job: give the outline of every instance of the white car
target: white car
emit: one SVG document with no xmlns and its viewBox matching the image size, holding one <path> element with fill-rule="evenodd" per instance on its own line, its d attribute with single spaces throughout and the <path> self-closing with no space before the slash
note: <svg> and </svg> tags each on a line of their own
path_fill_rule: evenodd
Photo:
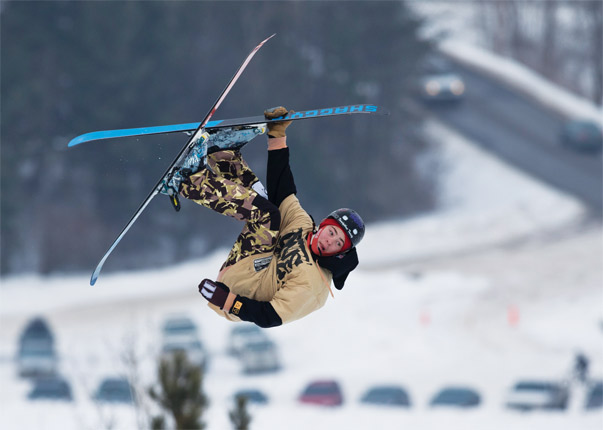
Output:
<svg viewBox="0 0 603 430">
<path fill-rule="evenodd" d="M 514 385 L 509 394 L 506 405 L 508 408 L 523 411 L 529 411 L 537 409 L 550 410 L 565 410 L 567 406 L 569 398 L 569 389 L 564 385 L 559 383 L 536 381 L 520 381 Z"/>
<path fill-rule="evenodd" d="M 244 373 L 274 372 L 280 369 L 280 363 L 276 346 L 272 341 L 265 339 L 265 340 L 250 342 L 246 343 L 241 350 L 239 355 Z"/>
<path fill-rule="evenodd" d="M 249 343 L 260 342 L 266 341 L 268 339 L 263 330 L 255 324 L 247 323 L 237 323 L 237 325 L 231 329 L 230 336 L 228 342 L 227 351 L 230 355 L 239 356 L 245 345 Z"/>
</svg>

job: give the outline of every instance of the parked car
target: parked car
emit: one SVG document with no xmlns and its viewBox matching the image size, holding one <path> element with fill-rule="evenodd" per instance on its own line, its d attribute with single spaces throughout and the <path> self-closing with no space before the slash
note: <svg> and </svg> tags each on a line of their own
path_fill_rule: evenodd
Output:
<svg viewBox="0 0 603 430">
<path fill-rule="evenodd" d="M 269 400 L 267 395 L 263 392 L 257 389 L 244 389 L 236 392 L 233 397 L 235 398 L 241 397 L 245 397 L 249 403 L 260 404 L 267 404 Z"/>
<path fill-rule="evenodd" d="M 454 69 L 451 62 L 442 56 L 434 55 L 429 55 L 423 61 L 420 67 L 419 92 L 422 99 L 428 102 L 457 102 L 463 99 L 465 92 L 465 83 L 463 79 Z"/>
<path fill-rule="evenodd" d="M 53 377 L 36 379 L 32 390 L 28 395 L 28 399 L 33 400 L 51 400 L 72 401 L 73 399 L 71 388 L 68 382 L 63 377 Z"/>
<path fill-rule="evenodd" d="M 404 388 L 397 386 L 378 386 L 370 388 L 362 397 L 361 400 L 362 403 L 380 405 L 388 405 L 406 407 L 410 407 L 410 399 L 408 393 Z"/>
<path fill-rule="evenodd" d="M 245 343 L 242 348 L 239 354 L 239 358 L 242 364 L 243 372 L 248 373 L 269 372 L 273 372 L 280 369 L 280 363 L 276 346 L 271 340 L 265 339 L 261 340 Z"/>
<path fill-rule="evenodd" d="M 93 397 L 95 401 L 106 403 L 121 403 L 130 404 L 134 403 L 134 393 L 130 384 L 126 378 L 117 378 L 106 378 L 102 380 L 96 392 Z"/>
<path fill-rule="evenodd" d="M 437 393 L 433 398 L 429 404 L 433 407 L 440 406 L 451 407 L 470 408 L 479 406 L 481 402 L 481 397 L 479 393 L 472 388 L 462 387 L 446 387 Z"/>
<path fill-rule="evenodd" d="M 177 340 L 175 341 L 169 341 L 163 345 L 161 353 L 162 358 L 168 358 L 177 352 L 183 352 L 190 364 L 201 367 L 204 370 L 207 364 L 207 354 L 200 340 Z"/>
<path fill-rule="evenodd" d="M 327 406 L 339 406 L 343 404 L 343 397 L 339 382 L 332 380 L 322 380 L 320 381 L 315 381 L 309 384 L 304 390 L 299 397 L 300 403 L 313 404 Z"/>
<path fill-rule="evenodd" d="M 58 365 L 58 358 L 55 350 L 54 341 L 54 337 L 48 324 L 43 318 L 37 317 L 28 322 L 19 338 L 18 352 L 16 357 L 19 376 L 29 377 L 50 376 L 56 373 Z"/>
<path fill-rule="evenodd" d="M 537 381 L 520 381 L 514 385 L 509 394 L 506 404 L 507 408 L 523 411 L 530 411 L 538 409 L 549 410 L 563 410 L 567 408 L 569 397 L 569 391 L 566 385 L 560 383 Z"/>
<path fill-rule="evenodd" d="M 263 341 L 267 339 L 267 337 L 262 329 L 255 324 L 247 323 L 239 323 L 234 327 L 232 328 L 230 334 L 228 342 L 227 351 L 230 355 L 237 356 L 240 354 L 245 344 L 250 343 Z"/>
<path fill-rule="evenodd" d="M 597 382 L 590 384 L 587 395 L 586 400 L 585 409 L 592 409 L 603 408 L 603 381 L 597 381 Z"/>
<path fill-rule="evenodd" d="M 199 339 L 199 335 L 197 325 L 189 317 L 183 316 L 172 316 L 174 317 L 169 317 L 163 322 L 162 331 L 163 343 L 174 342 L 180 342 L 195 341 Z"/>
<path fill-rule="evenodd" d="M 27 346 L 21 349 L 17 358 L 18 370 L 19 375 L 23 377 L 36 377 L 51 376 L 56 374 L 58 369 L 58 359 L 54 351 L 46 347 L 33 344 L 28 344 Z"/>
<path fill-rule="evenodd" d="M 19 344 L 22 346 L 30 342 L 34 342 L 38 344 L 45 344 L 50 349 L 54 347 L 54 337 L 48 324 L 44 318 L 37 317 L 30 320 L 20 335 Z"/>
<path fill-rule="evenodd" d="M 564 124 L 560 136 L 562 145 L 577 151 L 599 153 L 603 146 L 603 132 L 600 125 L 592 121 L 586 120 L 571 120 Z"/>
</svg>

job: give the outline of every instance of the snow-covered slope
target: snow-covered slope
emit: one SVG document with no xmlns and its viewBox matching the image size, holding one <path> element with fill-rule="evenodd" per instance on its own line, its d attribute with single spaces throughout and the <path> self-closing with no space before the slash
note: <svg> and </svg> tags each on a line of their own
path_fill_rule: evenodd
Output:
<svg viewBox="0 0 603 430">
<path fill-rule="evenodd" d="M 603 410 L 588 412 L 583 409 L 583 387 L 573 386 L 570 408 L 566 412 L 519 414 L 503 408 L 508 388 L 520 378 L 559 380 L 568 377 L 575 351 L 583 351 L 590 357 L 593 376 L 603 379 L 603 249 L 601 220 L 592 220 L 577 200 L 555 191 L 490 156 L 443 125 L 433 121 L 426 130 L 441 145 L 436 152 L 442 207 L 440 212 L 407 221 L 368 225 L 366 237 L 359 249 L 361 264 L 341 291 L 323 309 L 298 322 L 268 331 L 279 347 L 283 368 L 279 373 L 247 377 L 240 372 L 239 363 L 225 354 L 227 336 L 233 325 L 213 314 L 195 289 L 201 278 L 215 276 L 227 251 L 223 249 L 206 259 L 165 269 L 102 275 L 96 287 L 88 286 L 89 274 L 74 276 L 22 276 L 2 279 L 0 290 L 0 429 L 63 429 L 136 428 L 146 421 L 128 408 L 96 408 L 89 396 L 102 376 L 137 371 L 143 388 L 152 382 L 159 341 L 159 325 L 165 316 L 174 312 L 190 314 L 200 325 L 202 338 L 212 357 L 203 386 L 212 403 L 204 419 L 209 430 L 231 429 L 227 413 L 233 406 L 231 394 L 239 388 L 258 387 L 271 396 L 268 406 L 251 408 L 253 429 L 484 429 L 600 429 L 603 424 Z M 55 331 L 61 356 L 61 372 L 72 382 L 77 400 L 73 405 L 27 402 L 28 382 L 17 379 L 13 360 L 17 337 L 27 320 L 38 313 L 46 316 Z M 337 379 L 344 387 L 344 406 L 332 409 L 299 405 L 296 399 L 306 383 L 317 378 Z M 483 403 L 478 409 L 464 411 L 435 410 L 427 406 L 435 391 L 448 384 L 472 386 L 481 392 Z M 403 385 L 410 393 L 412 405 L 409 409 L 379 408 L 360 405 L 359 398 L 368 387 L 382 383 Z M 126 365 L 123 358 L 130 352 L 137 356 L 137 367 Z"/>
<path fill-rule="evenodd" d="M 231 325 L 210 311 L 196 292 L 196 284 L 202 277 L 216 275 L 226 249 L 204 260 L 162 270 L 104 275 L 95 287 L 88 286 L 88 276 L 50 277 L 23 276 L 3 280 L 1 292 L 0 371 L 2 382 L 0 397 L 2 428 L 61 429 L 103 428 L 114 419 L 119 428 L 131 428 L 137 424 L 133 411 L 126 408 L 98 409 L 88 398 L 101 376 L 130 371 L 121 358 L 129 350 L 139 355 L 139 373 L 144 386 L 152 381 L 161 319 L 173 312 L 189 313 L 200 325 L 204 342 L 213 356 L 203 387 L 213 402 L 205 418 L 209 429 L 231 428 L 226 411 L 232 408 L 231 394 L 239 388 L 259 387 L 272 398 L 269 406 L 252 408 L 253 428 L 271 429 L 392 428 L 583 429 L 600 428 L 603 413 L 582 411 L 582 389 L 575 389 L 569 412 L 517 414 L 503 408 L 507 389 L 520 377 L 560 380 L 568 375 L 575 350 L 583 350 L 591 357 L 594 375 L 603 377 L 603 354 L 601 350 L 603 313 L 601 225 L 585 221 L 585 210 L 574 199 L 552 190 L 497 161 L 440 124 L 431 123 L 428 130 L 440 143 L 443 211 L 405 222 L 370 225 L 360 251 L 362 263 L 344 288 L 318 312 L 301 321 L 268 331 L 279 347 L 284 369 L 277 374 L 251 377 L 242 375 L 238 363 L 224 353 Z M 62 358 L 62 371 L 73 384 L 77 400 L 75 406 L 26 402 L 27 383 L 16 378 L 12 361 L 17 335 L 28 318 L 35 314 L 46 314 L 55 330 Z M 345 405 L 335 409 L 300 406 L 295 399 L 306 383 L 317 378 L 336 378 L 344 388 Z M 427 405 L 435 391 L 447 384 L 475 386 L 483 396 L 482 407 L 466 412 L 434 410 Z M 413 400 L 409 410 L 368 407 L 358 403 L 363 391 L 380 382 L 405 385 Z"/>
</svg>

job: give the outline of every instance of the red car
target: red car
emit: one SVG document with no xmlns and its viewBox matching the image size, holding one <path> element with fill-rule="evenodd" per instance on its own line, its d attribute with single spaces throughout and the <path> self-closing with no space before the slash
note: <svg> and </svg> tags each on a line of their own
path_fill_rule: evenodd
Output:
<svg viewBox="0 0 603 430">
<path fill-rule="evenodd" d="M 327 406 L 339 406 L 343 404 L 343 398 L 341 389 L 337 381 L 330 380 L 325 380 L 321 381 L 316 381 L 309 384 L 300 395 L 299 400 L 302 403 L 306 403 Z"/>
</svg>

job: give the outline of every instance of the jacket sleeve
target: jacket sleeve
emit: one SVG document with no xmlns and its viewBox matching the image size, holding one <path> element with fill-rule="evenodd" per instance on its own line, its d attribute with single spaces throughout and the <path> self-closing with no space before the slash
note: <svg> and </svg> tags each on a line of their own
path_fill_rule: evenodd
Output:
<svg viewBox="0 0 603 430">
<path fill-rule="evenodd" d="M 237 316 L 242 320 L 254 323 L 260 327 L 265 328 L 275 327 L 282 325 L 282 321 L 280 317 L 276 312 L 270 302 L 259 301 L 237 295 L 230 312 L 231 313 Z"/>
<path fill-rule="evenodd" d="M 289 148 L 281 148 L 283 149 L 272 150 L 268 152 L 267 176 L 267 189 L 269 201 L 279 207 L 285 198 L 292 194 L 296 194 L 297 192 L 289 162 Z"/>
</svg>

